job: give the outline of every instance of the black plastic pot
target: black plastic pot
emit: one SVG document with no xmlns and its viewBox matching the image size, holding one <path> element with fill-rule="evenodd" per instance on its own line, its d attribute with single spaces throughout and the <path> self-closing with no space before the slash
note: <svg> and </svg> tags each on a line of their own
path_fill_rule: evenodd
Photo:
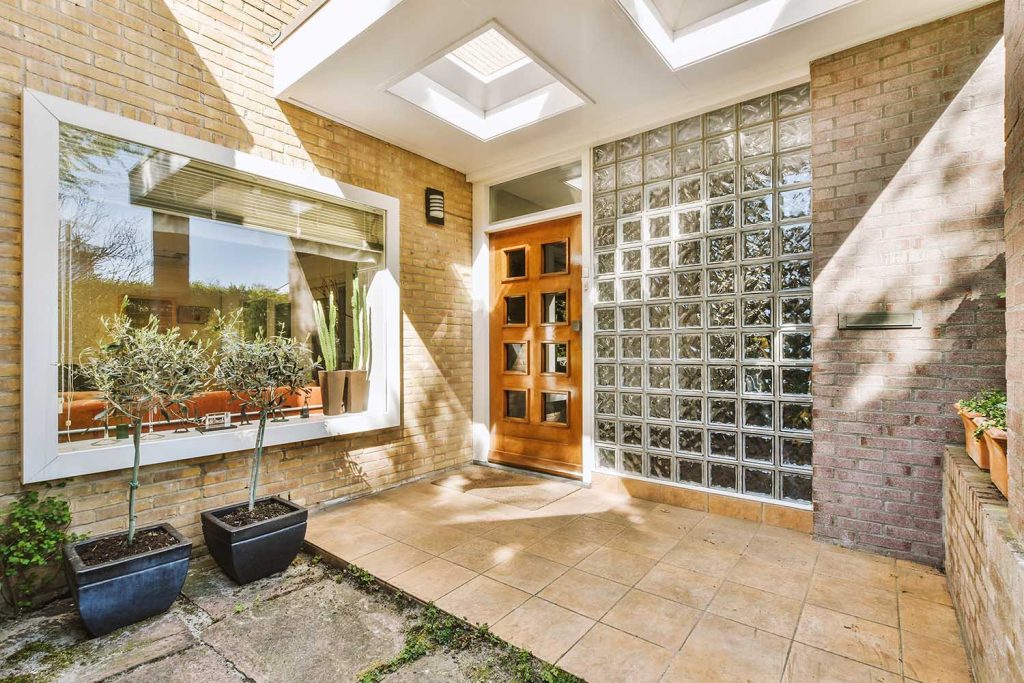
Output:
<svg viewBox="0 0 1024 683">
<path fill-rule="evenodd" d="M 223 571 L 238 584 L 246 584 L 256 580 L 285 570 L 298 554 L 303 542 L 307 525 L 308 509 L 275 495 L 258 501 L 272 500 L 291 508 L 292 512 L 267 520 L 240 527 L 231 526 L 223 521 L 222 517 L 241 508 L 246 504 L 234 504 L 201 513 L 202 526 L 207 547 Z"/>
<path fill-rule="evenodd" d="M 161 527 L 178 541 L 175 545 L 98 565 L 86 566 L 78 555 L 77 548 L 100 539 L 125 534 L 118 532 L 66 545 L 64 549 L 66 575 L 71 592 L 81 618 L 90 634 L 99 636 L 166 611 L 179 595 L 187 575 L 192 543 L 169 524 L 157 524 L 137 530 L 140 532 Z"/>
</svg>

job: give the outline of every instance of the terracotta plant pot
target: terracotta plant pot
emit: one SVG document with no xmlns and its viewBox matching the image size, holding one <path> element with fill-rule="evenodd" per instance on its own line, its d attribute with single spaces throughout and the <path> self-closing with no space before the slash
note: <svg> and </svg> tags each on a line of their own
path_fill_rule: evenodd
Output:
<svg viewBox="0 0 1024 683">
<path fill-rule="evenodd" d="M 349 371 L 341 370 L 333 371 L 319 371 L 318 378 L 321 390 L 323 414 L 329 416 L 339 415 L 346 412 L 345 389 L 347 376 Z"/>
<path fill-rule="evenodd" d="M 975 438 L 974 434 L 977 426 L 974 419 L 984 417 L 979 413 L 963 410 L 959 404 L 953 404 L 963 423 L 965 434 L 965 447 L 969 455 L 981 470 L 990 470 L 990 460 L 987 445 L 985 440 Z"/>
<path fill-rule="evenodd" d="M 1007 434 L 1004 430 L 996 428 L 989 428 L 984 433 L 984 439 L 986 443 L 990 460 L 990 472 L 993 483 L 1005 497 L 1008 497 L 1008 470 L 1006 448 L 1007 450 Z"/>
<path fill-rule="evenodd" d="M 358 371 L 354 370 L 348 372 L 346 396 L 346 404 L 348 412 L 362 412 L 366 410 L 367 405 L 368 383 L 366 371 Z"/>
</svg>

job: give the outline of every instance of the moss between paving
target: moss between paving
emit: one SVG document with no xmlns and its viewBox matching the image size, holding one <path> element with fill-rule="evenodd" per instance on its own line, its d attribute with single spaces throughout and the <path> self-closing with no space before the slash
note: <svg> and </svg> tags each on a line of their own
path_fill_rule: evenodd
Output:
<svg viewBox="0 0 1024 683">
<path fill-rule="evenodd" d="M 92 681 L 202 683 L 296 680 L 311 681 L 355 681 L 359 683 L 531 681 L 558 683 L 579 680 L 500 640 L 484 630 L 474 628 L 430 606 L 421 605 L 380 585 L 373 577 L 354 568 L 343 570 L 330 567 L 307 555 L 301 555 L 285 573 L 242 587 L 234 585 L 206 558 L 195 563 L 182 595 L 167 613 L 100 638 L 90 639 L 83 629 L 69 599 L 60 600 L 24 617 L 0 621 L 0 683 L 46 683 L 50 681 Z"/>
</svg>

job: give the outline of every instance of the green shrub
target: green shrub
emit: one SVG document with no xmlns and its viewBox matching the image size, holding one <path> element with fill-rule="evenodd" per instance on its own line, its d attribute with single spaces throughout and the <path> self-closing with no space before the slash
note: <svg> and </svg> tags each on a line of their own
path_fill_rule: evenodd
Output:
<svg viewBox="0 0 1024 683">
<path fill-rule="evenodd" d="M 987 429 L 996 428 L 1005 430 L 1007 426 L 1006 418 L 1007 404 L 1007 396 L 1005 392 L 1000 390 L 985 390 L 979 392 L 969 399 L 964 399 L 959 402 L 960 407 L 967 411 L 981 414 L 984 418 L 982 424 L 975 430 L 974 438 L 980 440 Z"/>
<path fill-rule="evenodd" d="M 62 563 L 62 548 L 65 543 L 77 540 L 83 537 L 66 532 L 72 519 L 67 500 L 60 497 L 40 497 L 37 491 L 30 491 L 23 494 L 9 505 L 0 526 L 0 569 L 3 581 L 0 591 L 4 600 L 17 611 L 31 606 L 34 597 L 51 584 L 58 574 Z"/>
</svg>

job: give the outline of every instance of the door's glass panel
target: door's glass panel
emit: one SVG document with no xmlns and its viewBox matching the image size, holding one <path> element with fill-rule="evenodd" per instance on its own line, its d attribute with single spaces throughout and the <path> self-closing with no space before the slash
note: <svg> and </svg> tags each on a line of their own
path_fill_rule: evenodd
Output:
<svg viewBox="0 0 1024 683">
<path fill-rule="evenodd" d="M 505 343 L 505 371 L 520 374 L 528 374 L 528 346 L 526 342 L 517 342 L 515 343 Z"/>
<path fill-rule="evenodd" d="M 556 342 L 552 343 L 546 342 L 541 344 L 542 373 L 567 374 L 569 369 L 569 357 L 568 352 L 569 344 L 566 342 Z"/>
<path fill-rule="evenodd" d="M 567 292 L 556 292 L 554 293 L 545 293 L 541 295 L 542 301 L 542 311 L 543 313 L 542 322 L 546 324 L 561 324 L 567 322 Z"/>
<path fill-rule="evenodd" d="M 562 392 L 542 392 L 542 421 L 546 423 L 568 424 L 568 408 L 569 394 Z"/>
<path fill-rule="evenodd" d="M 527 276 L 527 255 L 526 248 L 519 248 L 515 249 L 510 249 L 505 251 L 506 265 L 506 271 L 505 276 L 507 279 L 518 278 L 523 278 Z"/>
<path fill-rule="evenodd" d="M 504 394 L 505 398 L 505 418 L 527 420 L 527 392 L 524 390 L 505 390 Z"/>
<path fill-rule="evenodd" d="M 505 325 L 525 325 L 527 322 L 527 297 L 523 295 L 505 297 Z"/>
<path fill-rule="evenodd" d="M 567 272 L 568 264 L 567 243 L 564 241 L 559 242 L 543 244 L 541 248 L 542 252 L 542 274 L 550 274 L 563 273 Z"/>
</svg>

